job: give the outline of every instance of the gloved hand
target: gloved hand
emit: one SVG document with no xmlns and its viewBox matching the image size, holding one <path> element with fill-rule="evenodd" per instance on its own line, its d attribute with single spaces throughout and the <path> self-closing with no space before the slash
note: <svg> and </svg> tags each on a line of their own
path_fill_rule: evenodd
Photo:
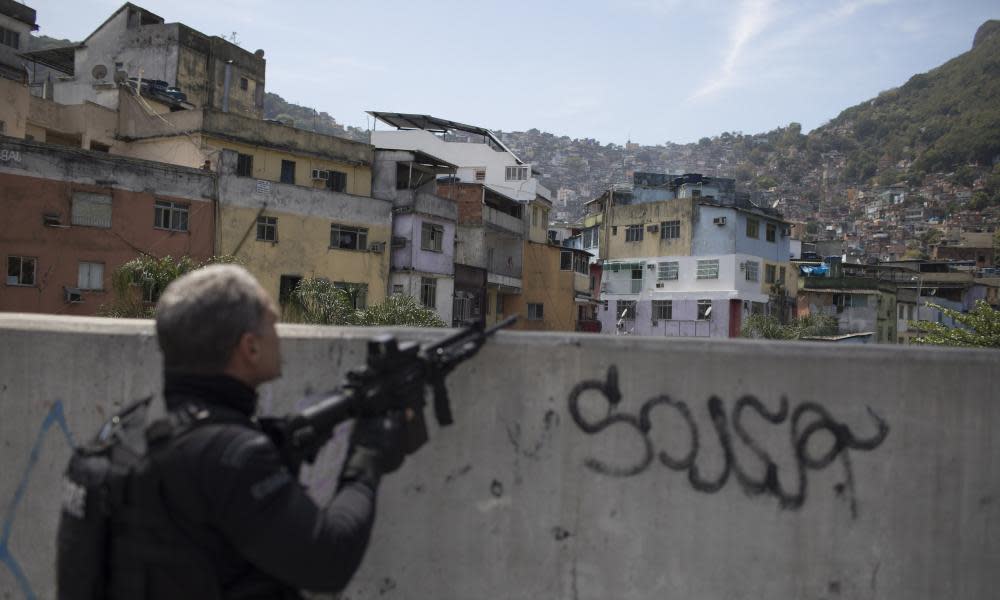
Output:
<svg viewBox="0 0 1000 600">
<path fill-rule="evenodd" d="M 363 481 L 375 486 L 383 474 L 392 473 L 400 467 L 406 455 L 406 436 L 403 415 L 398 413 L 358 419 L 353 429 L 349 451 L 340 478 L 342 482 L 353 481 Z"/>
</svg>

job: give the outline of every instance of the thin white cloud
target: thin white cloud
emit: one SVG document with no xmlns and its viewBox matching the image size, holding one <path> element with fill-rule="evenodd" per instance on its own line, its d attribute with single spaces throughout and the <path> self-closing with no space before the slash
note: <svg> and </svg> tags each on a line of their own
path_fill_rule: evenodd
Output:
<svg viewBox="0 0 1000 600">
<path fill-rule="evenodd" d="M 738 71 L 746 46 L 767 27 L 774 18 L 773 0 L 745 0 L 729 39 L 729 45 L 722 64 L 717 73 L 690 96 L 688 100 L 705 98 L 733 85 L 737 79 Z"/>
<path fill-rule="evenodd" d="M 777 58 L 782 55 L 794 55 L 794 50 L 832 26 L 849 19 L 859 12 L 874 6 L 890 4 L 896 0 L 845 0 L 827 10 L 806 15 L 789 13 L 783 14 L 773 4 L 747 1 L 744 5 L 730 39 L 729 49 L 718 74 L 703 85 L 689 97 L 688 101 L 706 98 L 724 89 L 734 87 L 742 81 L 741 73 L 750 71 L 749 64 L 766 65 L 770 71 L 777 68 Z M 759 35 L 764 28 L 778 20 L 783 24 L 765 37 Z M 751 47 L 749 43 L 760 37 L 760 42 Z"/>
</svg>

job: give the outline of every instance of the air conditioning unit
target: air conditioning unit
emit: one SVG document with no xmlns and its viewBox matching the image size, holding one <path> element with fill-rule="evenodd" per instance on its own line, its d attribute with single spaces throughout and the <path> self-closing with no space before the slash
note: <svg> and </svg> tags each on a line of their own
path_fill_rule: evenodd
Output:
<svg viewBox="0 0 1000 600">
<path fill-rule="evenodd" d="M 651 225 L 647 226 L 647 232 L 652 233 L 657 233 L 659 228 L 658 225 L 654 224 L 655 225 Z"/>
<path fill-rule="evenodd" d="M 330 176 L 330 171 L 324 170 L 312 169 L 312 180 L 329 180 Z"/>
<path fill-rule="evenodd" d="M 713 224 L 720 226 L 724 226 L 726 223 L 726 217 L 722 216 L 724 217 L 719 217 L 713 218 Z"/>
<path fill-rule="evenodd" d="M 391 241 L 391 247 L 395 249 L 398 248 L 405 248 L 407 243 L 407 238 L 400 236 L 392 236 Z"/>
<path fill-rule="evenodd" d="M 384 251 L 385 243 L 383 242 L 374 242 L 369 245 L 369 251 L 375 253 L 381 253 Z"/>
<path fill-rule="evenodd" d="M 82 303 L 83 301 L 81 290 L 77 288 L 64 287 L 65 297 L 65 301 L 68 303 Z"/>
<path fill-rule="evenodd" d="M 662 288 L 664 287 L 664 283 L 662 282 L 657 282 L 655 285 L 656 288 Z"/>
</svg>

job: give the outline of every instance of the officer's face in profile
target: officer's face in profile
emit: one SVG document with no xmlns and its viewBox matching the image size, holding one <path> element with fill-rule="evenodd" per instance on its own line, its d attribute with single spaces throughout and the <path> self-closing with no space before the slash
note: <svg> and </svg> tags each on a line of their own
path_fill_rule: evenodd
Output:
<svg viewBox="0 0 1000 600">
<path fill-rule="evenodd" d="M 254 377 L 256 385 L 281 377 L 281 364 L 280 341 L 275 327 L 278 317 L 277 312 L 272 303 L 268 302 L 268 307 L 262 320 L 259 330 L 253 334 L 254 338 L 256 351 L 253 357 Z"/>
</svg>

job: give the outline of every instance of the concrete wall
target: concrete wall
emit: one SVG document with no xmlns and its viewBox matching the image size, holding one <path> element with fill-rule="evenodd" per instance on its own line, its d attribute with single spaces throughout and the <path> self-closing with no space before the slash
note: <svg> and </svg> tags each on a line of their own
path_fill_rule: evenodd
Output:
<svg viewBox="0 0 1000 600">
<path fill-rule="evenodd" d="M 1000 489 L 996 467 L 1000 458 L 1000 381 L 995 352 L 898 347 L 634 338 L 562 334 L 502 333 L 448 380 L 457 424 L 444 430 L 432 426 L 430 443 L 383 485 L 373 543 L 345 598 L 563 598 L 568 599 L 727 598 L 986 599 L 999 587 Z M 0 439 L 4 477 L 0 478 L 0 595 L 11 598 L 52 598 L 55 527 L 60 499 L 60 476 L 72 443 L 90 436 L 116 407 L 160 388 L 159 361 L 150 323 L 0 314 Z M 334 385 L 347 367 L 360 363 L 368 330 L 282 326 L 286 376 L 261 391 L 262 412 L 282 413 L 295 408 L 302 394 Z M 344 435 L 304 478 L 318 498 L 331 493 Z M 761 485 L 766 464 L 773 464 L 778 483 Z M 445 332 L 408 330 L 400 334 L 431 339 Z M 779 413 L 773 424 L 763 420 L 761 410 Z"/>
<path fill-rule="evenodd" d="M 23 139 L 25 135 L 29 112 L 30 96 L 29 88 L 25 85 L 15 81 L 0 77 L 0 120 L 4 124 L 0 135 Z"/>
</svg>

